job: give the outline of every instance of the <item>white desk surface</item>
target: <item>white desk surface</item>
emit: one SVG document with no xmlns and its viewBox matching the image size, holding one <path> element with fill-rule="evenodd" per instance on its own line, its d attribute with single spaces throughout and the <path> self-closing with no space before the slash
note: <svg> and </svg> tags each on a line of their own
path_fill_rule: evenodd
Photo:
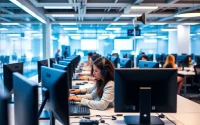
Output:
<svg viewBox="0 0 200 125">
<path fill-rule="evenodd" d="M 176 125 L 200 125 L 200 105 L 185 98 L 178 95 L 177 96 L 177 113 L 165 113 L 166 116 L 171 120 L 176 123 Z M 104 111 L 94 110 L 91 109 L 91 115 L 113 115 L 117 114 L 130 115 L 140 115 L 137 113 L 116 113 L 114 112 L 114 108 L 110 108 Z M 110 124 L 111 125 L 125 125 L 125 123 L 122 116 L 118 116 L 116 120 L 105 119 L 105 122 Z M 10 125 L 14 125 L 14 106 L 15 105 L 11 104 L 9 106 L 9 113 L 10 111 L 9 117 L 10 121 Z M 41 120 L 39 121 L 40 125 L 49 125 L 49 120 Z M 76 118 L 72 118 L 74 117 L 72 115 L 70 118 L 70 123 L 75 122 L 79 122 L 80 119 Z M 162 119 L 165 123 L 165 125 L 175 125 L 166 119 Z M 92 82 L 89 82 L 89 83 L 81 87 L 85 87 L 93 85 Z M 60 122 L 56 121 L 56 125 L 62 125 Z M 73 85 L 74 84 L 82 81 L 73 81 Z M 95 117 L 91 119 L 95 119 L 98 120 L 99 118 L 100 117 Z M 79 125 L 79 123 L 73 123 L 75 124 L 70 124 L 73 125 Z M 156 112 L 151 114 L 157 116 Z M 104 124 L 99 124 L 102 125 Z"/>
<path fill-rule="evenodd" d="M 182 75 L 193 76 L 195 75 L 195 72 L 191 71 L 187 72 L 188 71 L 178 71 L 178 74 Z"/>
</svg>

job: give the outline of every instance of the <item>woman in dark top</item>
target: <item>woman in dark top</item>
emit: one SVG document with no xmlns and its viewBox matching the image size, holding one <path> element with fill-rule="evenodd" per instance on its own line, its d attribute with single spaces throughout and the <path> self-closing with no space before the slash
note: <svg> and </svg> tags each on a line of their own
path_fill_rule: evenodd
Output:
<svg viewBox="0 0 200 125">
<path fill-rule="evenodd" d="M 163 68 L 176 68 L 175 64 L 175 60 L 173 55 L 168 55 L 167 57 L 164 65 Z M 181 76 L 177 76 L 177 80 L 178 86 L 177 94 L 180 94 L 180 91 L 183 85 L 184 81 L 183 77 Z M 179 68 L 178 70 L 180 70 Z"/>
</svg>

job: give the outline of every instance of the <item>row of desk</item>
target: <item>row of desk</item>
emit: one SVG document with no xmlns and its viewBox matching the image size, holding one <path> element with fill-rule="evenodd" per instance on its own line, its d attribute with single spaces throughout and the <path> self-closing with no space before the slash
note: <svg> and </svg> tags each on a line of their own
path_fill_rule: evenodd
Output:
<svg viewBox="0 0 200 125">
<path fill-rule="evenodd" d="M 200 105 L 185 98 L 181 96 L 177 95 L 177 113 L 165 113 L 165 114 L 168 118 L 174 122 L 174 124 L 166 118 L 162 119 L 165 123 L 165 125 L 174 125 L 175 122 L 176 125 L 200 125 Z M 103 115 L 110 116 L 118 114 L 129 115 L 139 115 L 139 113 L 116 113 L 114 112 L 114 108 L 109 108 L 104 111 L 94 110 L 90 109 L 91 115 L 91 116 L 98 115 Z M 124 116 L 119 116 L 118 115 L 117 120 L 105 119 L 105 123 L 107 123 L 110 125 L 125 125 L 125 123 L 123 117 Z M 14 125 L 14 104 L 9 104 L 9 115 L 10 125 Z M 75 118 L 72 116 L 70 116 L 70 123 L 73 123 L 70 125 L 79 125 L 80 118 Z M 181 75 L 188 76 L 195 75 L 194 72 L 179 71 L 178 74 L 183 74 Z M 50 124 L 49 120 L 40 120 L 39 123 L 41 125 L 48 125 Z M 82 88 L 89 87 L 93 85 L 93 82 L 88 82 L 88 84 L 83 85 L 79 86 Z M 31 78 L 29 79 L 37 82 L 37 76 L 35 76 Z M 82 82 L 84 81 L 73 81 L 72 84 L 75 85 L 76 85 L 76 83 Z M 99 120 L 101 118 L 97 117 L 92 117 L 91 119 Z M 63 125 L 58 121 L 56 120 L 56 125 Z M 157 113 L 152 113 L 151 115 L 157 116 Z M 100 125 L 102 124 L 103 125 L 101 122 Z"/>
</svg>

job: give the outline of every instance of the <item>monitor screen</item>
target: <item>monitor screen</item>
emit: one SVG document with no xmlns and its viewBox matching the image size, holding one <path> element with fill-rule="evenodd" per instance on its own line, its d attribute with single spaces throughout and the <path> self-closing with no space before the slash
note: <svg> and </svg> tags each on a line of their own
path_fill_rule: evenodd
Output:
<svg viewBox="0 0 200 125">
<path fill-rule="evenodd" d="M 6 91 L 0 91 L 0 125 L 9 125 L 8 122 L 8 116 L 9 118 L 8 113 L 8 103 L 7 102 L 10 96 L 8 92 Z"/>
<path fill-rule="evenodd" d="M 55 58 L 51 58 L 49 59 L 50 65 L 51 69 L 53 67 L 53 63 L 56 63 Z"/>
<path fill-rule="evenodd" d="M 23 63 L 12 63 L 14 64 L 9 64 L 3 65 L 3 73 L 4 85 L 6 88 L 10 93 L 11 94 L 14 92 L 12 91 L 13 89 L 13 74 L 12 76 L 13 72 L 17 72 L 21 74 L 23 74 Z"/>
<path fill-rule="evenodd" d="M 14 89 L 14 94 L 15 106 L 14 110 L 15 114 L 15 125 L 39 125 L 38 116 L 38 87 L 37 83 L 30 81 L 24 76 L 18 73 L 14 73 L 13 75 Z"/>
<path fill-rule="evenodd" d="M 159 63 L 150 61 L 147 61 L 139 60 L 139 68 L 159 68 Z"/>
<path fill-rule="evenodd" d="M 49 97 L 44 94 L 43 95 L 43 100 L 47 100 L 45 104 L 45 109 L 46 109 L 52 113 L 53 113 L 53 117 L 54 117 L 62 123 L 62 124 L 67 125 L 69 124 L 69 106 L 68 102 L 69 90 L 67 84 L 67 72 L 66 72 L 62 70 L 46 67 L 42 66 L 41 71 L 42 69 L 42 89 L 43 93 L 48 93 Z"/>
<path fill-rule="evenodd" d="M 67 66 L 57 64 L 53 64 L 53 68 L 57 69 L 64 70 L 67 72 L 67 79 L 68 81 L 67 82 L 70 89 L 72 88 L 72 78 L 70 78 L 70 66 L 69 65 Z M 68 66 L 69 66 L 69 67 L 68 68 Z"/>
<path fill-rule="evenodd" d="M 200 62 L 200 56 L 195 56 L 196 65 L 197 63 L 199 66 Z"/>
<path fill-rule="evenodd" d="M 111 56 L 111 57 L 110 61 L 114 64 L 115 68 L 117 68 L 118 62 L 118 57 L 114 56 Z"/>
<path fill-rule="evenodd" d="M 146 116 L 141 115 L 141 114 L 146 113 L 147 113 L 148 118 L 151 119 L 150 112 L 158 112 L 175 113 L 177 110 L 177 69 L 163 69 L 159 68 L 161 69 L 115 69 L 115 75 L 114 79 L 115 85 L 115 98 L 114 102 L 115 108 L 114 107 L 115 112 L 140 112 L 140 114 L 140 116 L 136 116 L 137 119 L 134 119 L 131 115 L 131 118 L 135 120 L 140 121 L 139 118 L 143 118 Z M 126 116 L 125 118 L 124 116 L 126 124 L 128 122 Z M 146 88 L 146 90 L 142 89 Z"/>
<path fill-rule="evenodd" d="M 133 50 L 133 40 L 131 39 L 114 39 L 114 50 Z"/>
<path fill-rule="evenodd" d="M 134 29 L 128 29 L 127 32 L 127 36 L 134 36 Z M 135 32 L 135 36 L 141 36 L 141 30 L 140 29 L 136 29 Z"/>
<path fill-rule="evenodd" d="M 97 40 L 95 39 L 82 39 L 81 42 L 81 50 L 97 50 L 98 44 Z"/>
<path fill-rule="evenodd" d="M 45 66 L 48 67 L 48 60 L 41 60 L 37 62 L 38 74 L 38 83 L 42 82 L 41 81 L 41 66 Z"/>
<path fill-rule="evenodd" d="M 120 58 L 120 68 L 131 68 L 131 59 L 127 58 Z"/>
<path fill-rule="evenodd" d="M 188 67 L 189 65 L 189 60 L 187 55 L 182 55 L 180 56 L 181 55 L 177 56 L 177 60 L 179 68 L 180 67 Z"/>
</svg>

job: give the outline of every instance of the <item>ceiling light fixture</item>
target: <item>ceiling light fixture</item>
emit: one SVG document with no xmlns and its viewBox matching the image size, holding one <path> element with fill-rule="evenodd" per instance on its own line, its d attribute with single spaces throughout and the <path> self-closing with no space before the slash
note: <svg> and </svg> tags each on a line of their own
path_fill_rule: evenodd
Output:
<svg viewBox="0 0 200 125">
<path fill-rule="evenodd" d="M 72 14 L 51 14 L 52 17 L 74 17 L 76 15 Z"/>
<path fill-rule="evenodd" d="M 46 22 L 44 19 L 37 15 L 32 11 L 30 9 L 23 5 L 19 2 L 16 0 L 10 0 L 10 1 L 25 11 L 37 19 L 43 23 L 47 23 Z"/>
<path fill-rule="evenodd" d="M 200 17 L 200 13 L 184 13 L 176 15 L 173 17 L 180 17 L 184 18 L 195 17 Z"/>
<path fill-rule="evenodd" d="M 138 9 L 136 10 L 141 9 L 158 9 L 158 6 L 132 6 L 131 9 Z"/>
<path fill-rule="evenodd" d="M 18 23 L 1 23 L 1 25 L 21 25 Z"/>
<path fill-rule="evenodd" d="M 117 30 L 118 31 L 122 29 L 120 28 L 106 28 L 106 30 Z"/>
<path fill-rule="evenodd" d="M 65 30 L 78 30 L 78 28 L 62 28 Z"/>
<path fill-rule="evenodd" d="M 177 31 L 177 28 L 163 28 L 165 29 L 161 29 L 161 31 Z"/>
<path fill-rule="evenodd" d="M 44 6 L 45 9 L 72 9 L 72 6 Z"/>
</svg>

